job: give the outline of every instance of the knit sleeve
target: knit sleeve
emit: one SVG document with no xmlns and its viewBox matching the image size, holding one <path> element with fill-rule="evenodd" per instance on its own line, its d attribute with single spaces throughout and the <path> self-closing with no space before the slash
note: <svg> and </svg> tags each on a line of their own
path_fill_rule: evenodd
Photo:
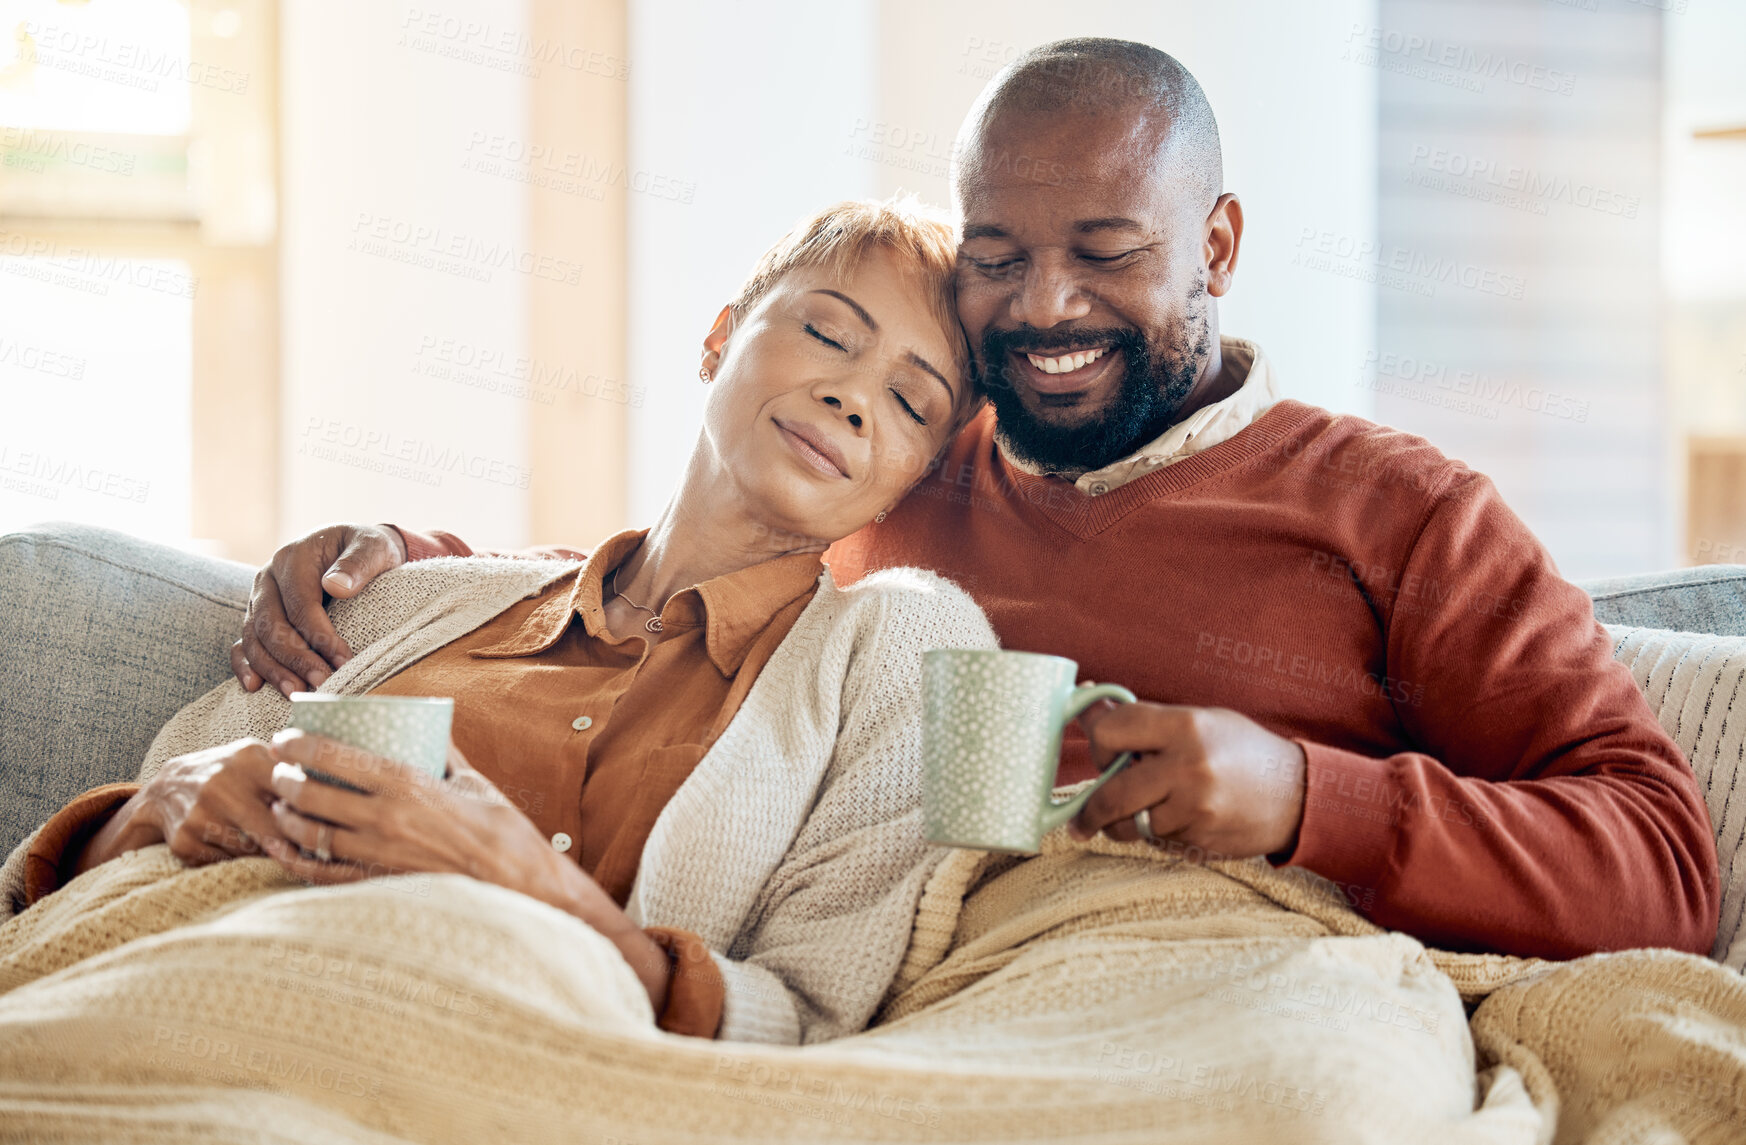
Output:
<svg viewBox="0 0 1746 1145">
<path fill-rule="evenodd" d="M 945 850 L 924 843 L 921 807 L 921 672 L 923 651 L 943 647 L 994 648 L 997 641 L 980 609 L 961 590 L 930 573 L 918 580 L 915 570 L 889 570 L 866 579 L 856 592 L 876 592 L 879 607 L 863 610 L 843 683 L 842 716 L 832 756 L 812 811 L 754 906 L 750 922 L 728 953 L 715 956 L 726 989 L 720 1039 L 798 1044 L 830 1040 L 865 1028 L 900 966 L 922 890 Z"/>
<path fill-rule="evenodd" d="M 1656 946 L 1707 954 L 1714 942 L 1720 898 L 1713 834 L 1697 779 L 1610 648 L 1585 593 L 1559 576 L 1544 548 L 1481 475 L 1466 473 L 1436 497 L 1397 575 L 1362 585 L 1387 621 L 1387 688 L 1415 750 L 1382 757 L 1306 741 L 1307 795 L 1298 845 L 1288 861 L 1363 891 L 1374 922 L 1411 933 L 1429 945 L 1563 959 L 1602 950 Z"/>
<path fill-rule="evenodd" d="M 586 551 L 567 546 L 555 545 L 538 546 L 507 552 L 482 551 L 477 553 L 461 538 L 451 533 L 439 530 L 420 531 L 389 524 L 401 536 L 407 550 L 408 562 L 441 557 L 489 556 L 537 560 L 581 560 L 586 558 Z"/>
</svg>

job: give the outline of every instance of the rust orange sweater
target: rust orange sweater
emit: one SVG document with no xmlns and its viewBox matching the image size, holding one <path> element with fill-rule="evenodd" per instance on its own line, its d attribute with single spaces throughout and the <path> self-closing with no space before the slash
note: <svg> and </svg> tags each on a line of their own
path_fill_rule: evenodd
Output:
<svg viewBox="0 0 1746 1145">
<path fill-rule="evenodd" d="M 1092 498 L 1060 478 L 1031 476 L 1006 464 L 994 444 L 992 410 L 985 410 L 886 521 L 839 542 L 826 557 L 841 584 L 879 566 L 927 566 L 961 583 L 986 610 L 1005 647 L 1073 657 L 1083 679 L 1123 683 L 1145 700 L 1236 709 L 1305 747 L 1309 782 L 1298 847 L 1286 861 L 1333 879 L 1370 919 L 1440 947 L 1562 958 L 1603 950 L 1656 945 L 1707 954 L 1716 934 L 1720 886 L 1711 827 L 1696 779 L 1622 667 L 1614 662 L 1586 594 L 1560 577 L 1547 553 L 1487 480 L 1415 436 L 1284 400 L 1228 441 Z M 1085 742 L 1070 731 L 1059 778 L 1068 783 L 1092 774 Z M 413 557 L 468 552 L 456 537 L 407 535 Z"/>
<path fill-rule="evenodd" d="M 1585 593 L 1559 576 L 1547 552 L 1484 478 L 1417 437 L 1285 400 L 1227 442 L 1092 498 L 1060 478 L 1031 476 L 1006 464 L 995 447 L 991 410 L 961 432 L 941 464 L 879 525 L 838 543 L 827 557 L 839 583 L 886 565 L 924 565 L 959 581 L 985 609 L 1004 646 L 1075 658 L 1082 679 L 1122 683 L 1150 701 L 1233 708 L 1305 747 L 1309 784 L 1298 846 L 1287 861 L 1333 879 L 1372 920 L 1441 947 L 1567 958 L 1598 950 L 1658 945 L 1707 954 L 1716 934 L 1720 886 L 1711 827 L 1695 777 L 1612 652 Z M 1082 737 L 1065 747 L 1062 782 L 1092 774 Z"/>
</svg>

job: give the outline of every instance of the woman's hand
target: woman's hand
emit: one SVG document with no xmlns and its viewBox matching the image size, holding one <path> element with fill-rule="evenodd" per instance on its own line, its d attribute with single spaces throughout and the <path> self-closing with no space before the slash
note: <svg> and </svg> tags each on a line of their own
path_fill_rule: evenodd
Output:
<svg viewBox="0 0 1746 1145">
<path fill-rule="evenodd" d="M 79 874 L 121 853 L 162 842 L 184 863 L 194 866 L 263 852 L 263 840 L 281 838 L 269 806 L 276 797 L 270 785 L 274 760 L 265 742 L 244 738 L 223 746 L 171 759 L 89 840 L 77 859 L 76 870 Z"/>
<path fill-rule="evenodd" d="M 462 874 L 514 890 L 574 915 L 614 941 L 645 985 L 658 1015 L 664 1002 L 670 965 L 667 956 L 578 865 L 558 854 L 532 822 L 451 749 L 450 778 L 437 781 L 417 769 L 322 737 L 287 729 L 273 738 L 271 787 L 278 797 L 270 810 L 279 834 L 266 849 L 291 874 L 313 883 L 330 884 L 412 872 Z M 304 768 L 315 769 L 364 789 L 357 793 L 309 778 Z M 315 853 L 324 845 L 330 858 L 325 861 L 299 852 Z"/>
<path fill-rule="evenodd" d="M 551 902 L 576 890 L 563 877 L 564 861 L 523 814 L 476 787 L 483 779 L 468 768 L 468 780 L 434 779 L 416 768 L 351 747 L 333 739 L 287 730 L 275 737 L 270 751 L 275 763 L 269 783 L 277 799 L 270 811 L 285 837 L 308 852 L 324 843 L 333 859 L 325 862 L 294 855 L 286 867 L 316 883 L 336 883 L 383 875 L 415 872 L 464 874 Z M 305 768 L 320 771 L 365 790 L 361 794 L 308 777 Z M 617 909 L 602 891 L 599 899 Z"/>
</svg>

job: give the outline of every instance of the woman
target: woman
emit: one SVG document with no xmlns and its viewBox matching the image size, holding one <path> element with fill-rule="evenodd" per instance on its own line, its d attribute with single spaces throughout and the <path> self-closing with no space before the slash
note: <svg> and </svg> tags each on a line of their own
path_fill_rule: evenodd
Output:
<svg viewBox="0 0 1746 1145">
<path fill-rule="evenodd" d="M 928 646 L 995 646 L 981 611 L 950 583 L 918 570 L 893 570 L 839 591 L 818 557 L 831 543 L 890 511 L 974 410 L 966 349 L 949 293 L 956 246 L 951 228 L 908 202 L 842 203 L 805 221 L 767 252 L 703 341 L 700 379 L 711 387 L 703 426 L 678 491 L 653 528 L 610 536 L 577 568 L 509 562 L 421 562 L 346 612 L 355 633 L 392 628 L 321 686 L 323 691 L 455 696 L 454 758 L 443 782 L 322 738 L 290 732 L 207 746 L 240 730 L 282 728 L 289 704 L 277 694 L 224 686 L 182 712 L 158 739 L 139 784 L 96 789 L 63 809 L 8 861 L 27 905 L 117 855 L 163 842 L 190 866 L 263 853 L 306 882 L 347 882 L 386 872 L 460 873 L 521 892 L 581 919 L 614 943 L 641 981 L 662 1029 L 707 1037 L 796 1042 L 839 1036 L 865 1026 L 897 968 L 931 857 L 919 830 L 919 663 Z M 308 781 L 305 765 L 351 780 L 362 793 Z"/>
</svg>

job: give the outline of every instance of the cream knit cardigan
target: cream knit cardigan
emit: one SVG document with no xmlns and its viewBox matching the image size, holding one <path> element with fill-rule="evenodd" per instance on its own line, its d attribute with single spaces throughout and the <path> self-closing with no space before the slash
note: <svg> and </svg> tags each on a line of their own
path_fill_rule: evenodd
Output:
<svg viewBox="0 0 1746 1145">
<path fill-rule="evenodd" d="M 691 930 L 709 945 L 727 988 L 720 1039 L 796 1044 L 840 1037 L 866 1027 L 900 967 L 924 884 L 947 851 L 924 843 L 921 824 L 920 676 L 923 651 L 941 647 L 994 648 L 997 640 L 977 604 L 953 583 L 923 570 L 891 568 L 841 590 L 825 570 L 814 597 L 759 675 L 738 713 L 661 813 L 648 840 L 626 910 L 638 924 Z M 321 686 L 323 693 L 360 694 L 578 568 L 572 562 L 449 558 L 416 562 L 378 578 L 354 600 L 334 602 L 331 619 L 357 654 Z M 140 772 L 143 781 L 174 756 L 247 737 L 268 738 L 288 722 L 290 702 L 270 688 L 250 694 L 229 680 L 183 709 L 158 733 Z M 0 901 L 16 912 L 27 838 L 0 869 Z"/>
</svg>

